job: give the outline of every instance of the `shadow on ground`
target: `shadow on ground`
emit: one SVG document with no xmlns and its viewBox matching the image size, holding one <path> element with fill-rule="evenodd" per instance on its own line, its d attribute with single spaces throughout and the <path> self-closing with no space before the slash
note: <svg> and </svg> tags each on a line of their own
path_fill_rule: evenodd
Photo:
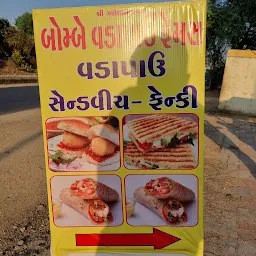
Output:
<svg viewBox="0 0 256 256">
<path fill-rule="evenodd" d="M 4 157 L 5 159 L 6 155 L 9 155 L 13 153 L 18 150 L 25 145 L 26 145 L 32 141 L 36 139 L 42 135 L 42 131 L 41 131 L 39 132 L 38 132 L 31 136 L 19 142 L 11 147 L 0 153 L 0 162 Z"/>
<path fill-rule="evenodd" d="M 34 86 L 14 86 L 2 87 L 2 89 L 0 85 L 0 115 L 26 110 L 38 108 L 40 107 L 39 93 L 39 89 L 37 85 Z"/>
<path fill-rule="evenodd" d="M 206 108 L 207 116 L 205 122 L 205 135 L 210 139 L 216 143 L 220 148 L 232 152 L 239 160 L 243 164 L 249 169 L 253 177 L 256 179 L 256 164 L 255 160 L 256 140 L 256 124 L 254 118 L 249 118 L 245 116 L 240 116 L 225 114 L 218 113 L 217 117 L 214 113 L 218 112 L 217 108 L 218 104 L 218 98 L 217 94 L 207 97 L 207 92 L 206 94 Z M 216 121 L 211 121 L 211 116 L 216 118 Z M 241 163 L 233 163 L 234 165 Z"/>
</svg>

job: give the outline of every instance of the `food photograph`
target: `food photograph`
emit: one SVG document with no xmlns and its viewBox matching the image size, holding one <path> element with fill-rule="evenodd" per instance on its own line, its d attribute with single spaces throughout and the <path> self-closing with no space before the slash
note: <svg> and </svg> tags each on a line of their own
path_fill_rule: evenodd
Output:
<svg viewBox="0 0 256 256">
<path fill-rule="evenodd" d="M 118 119 L 114 117 L 72 117 L 68 118 L 49 118 L 46 123 L 46 128 L 48 147 L 49 168 L 53 171 L 114 171 L 120 169 L 120 155 L 119 132 L 119 126 Z"/>
<path fill-rule="evenodd" d="M 124 159 L 124 164 L 127 169 L 139 169 L 186 170 L 191 170 L 196 168 L 198 164 L 198 134 L 199 130 L 198 125 L 198 117 L 193 114 L 156 114 L 152 115 L 127 115 L 123 120 Z"/>
<path fill-rule="evenodd" d="M 51 179 L 51 193 L 53 217 L 55 225 L 62 227 L 69 227 L 74 226 L 78 227 L 89 226 L 120 226 L 123 222 L 122 204 L 121 195 L 121 181 L 119 177 L 115 175 L 104 175 L 100 176 L 56 176 Z"/>
<path fill-rule="evenodd" d="M 196 176 L 192 175 L 128 175 L 125 180 L 126 198 L 126 211 L 128 224 L 132 226 L 156 226 L 191 227 L 197 225 L 198 219 L 198 180 Z"/>
</svg>

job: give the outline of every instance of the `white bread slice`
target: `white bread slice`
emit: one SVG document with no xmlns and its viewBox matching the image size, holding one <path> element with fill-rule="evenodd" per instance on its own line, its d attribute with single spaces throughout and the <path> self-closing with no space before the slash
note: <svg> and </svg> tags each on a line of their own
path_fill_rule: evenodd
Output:
<svg viewBox="0 0 256 256">
<path fill-rule="evenodd" d="M 59 123 L 57 127 L 62 130 L 75 134 L 86 137 L 88 137 L 88 131 L 90 127 L 90 126 L 82 121 L 78 120 L 64 120 L 60 122 Z"/>
<path fill-rule="evenodd" d="M 88 136 L 90 140 L 94 139 L 96 137 L 100 137 L 104 139 L 108 140 L 114 144 L 118 146 L 119 146 L 119 134 L 111 125 L 107 124 L 100 124 L 90 127 L 90 129 L 88 131 Z"/>
</svg>

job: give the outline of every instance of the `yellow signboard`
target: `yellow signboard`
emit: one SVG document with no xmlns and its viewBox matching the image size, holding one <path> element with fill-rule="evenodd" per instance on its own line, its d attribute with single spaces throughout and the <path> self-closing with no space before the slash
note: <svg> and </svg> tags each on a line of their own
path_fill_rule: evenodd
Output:
<svg viewBox="0 0 256 256">
<path fill-rule="evenodd" d="M 203 255 L 203 169 L 205 32 L 206 3 L 202 0 L 189 2 L 180 2 L 57 9 L 34 10 L 33 14 L 39 81 L 43 128 L 48 191 L 52 252 L 53 256 L 80 255 L 89 253 L 130 254 L 140 253 L 174 255 Z"/>
</svg>

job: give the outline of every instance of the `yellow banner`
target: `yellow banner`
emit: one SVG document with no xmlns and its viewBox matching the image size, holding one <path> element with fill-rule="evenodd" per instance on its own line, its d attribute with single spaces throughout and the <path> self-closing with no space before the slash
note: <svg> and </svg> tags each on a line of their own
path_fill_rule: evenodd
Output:
<svg viewBox="0 0 256 256">
<path fill-rule="evenodd" d="M 96 253 L 123 254 L 147 253 L 147 255 L 203 255 L 203 158 L 204 136 L 204 95 L 206 4 L 204 0 L 200 1 L 89 7 L 76 8 L 35 10 L 33 14 L 40 92 L 47 178 L 52 251 L 53 256 L 82 255 L 92 255 Z"/>
</svg>

